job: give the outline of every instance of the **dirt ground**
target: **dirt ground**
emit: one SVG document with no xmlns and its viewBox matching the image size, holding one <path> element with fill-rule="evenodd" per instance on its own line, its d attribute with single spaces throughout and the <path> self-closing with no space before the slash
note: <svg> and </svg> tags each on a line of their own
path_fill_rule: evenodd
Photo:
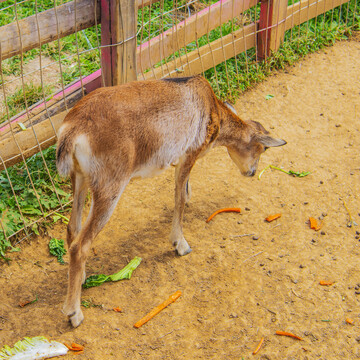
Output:
<svg viewBox="0 0 360 360">
<path fill-rule="evenodd" d="M 360 312 L 358 291 L 360 260 L 359 227 L 348 227 L 349 216 L 343 200 L 356 222 L 360 224 L 360 41 L 356 38 L 312 55 L 285 71 L 277 73 L 242 96 L 235 106 L 241 117 L 259 121 L 275 135 L 287 140 L 287 146 L 268 150 L 261 158 L 259 170 L 270 164 L 297 171 L 312 171 L 308 177 L 296 178 L 274 170 L 267 170 L 260 178 L 243 178 L 223 148 L 216 148 L 196 164 L 191 175 L 192 199 L 185 212 L 184 233 L 193 251 L 185 257 L 176 256 L 168 239 L 171 223 L 173 204 L 174 173 L 171 169 L 156 178 L 132 182 L 126 189 L 111 220 L 97 238 L 87 264 L 87 274 L 116 272 L 135 256 L 143 257 L 143 261 L 130 280 L 108 284 L 82 291 L 82 298 L 94 305 L 83 309 L 86 318 L 80 328 L 72 329 L 61 311 L 66 290 L 67 266 L 60 265 L 48 252 L 49 237 L 33 239 L 30 244 L 22 243 L 21 253 L 12 253 L 10 265 L 0 264 L 0 345 L 11 345 L 25 336 L 42 336 L 62 342 L 76 342 L 85 346 L 84 355 L 66 355 L 68 359 L 309 359 L 360 359 Z M 138 330 L 132 325 L 177 290 L 182 290 L 182 297 Z M 207 224 L 205 220 L 213 211 L 224 207 L 241 207 L 241 214 L 232 213 L 220 214 Z M 310 217 L 323 218 L 323 228 L 319 231 L 311 230 L 307 222 Z M 51 236 L 65 239 L 65 225 L 59 224 L 49 231 Z M 290 331 L 304 340 L 275 335 L 276 330 Z M 274 222 L 266 224 L 265 217 L 279 212 L 283 216 Z M 263 336 L 265 341 L 257 356 L 251 354 Z M 18 303 L 37 297 L 38 301 L 23 308 Z M 320 280 L 335 282 L 332 286 L 320 286 Z M 111 310 L 117 306 L 124 310 L 120 313 Z M 268 94 L 275 95 L 271 100 L 264 100 Z M 346 323 L 347 318 L 353 319 L 353 324 Z"/>
</svg>

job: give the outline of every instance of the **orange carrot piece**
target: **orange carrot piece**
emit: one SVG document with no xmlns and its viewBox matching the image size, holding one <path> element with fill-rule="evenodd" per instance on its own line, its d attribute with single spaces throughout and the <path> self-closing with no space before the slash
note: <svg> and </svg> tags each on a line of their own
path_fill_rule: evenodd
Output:
<svg viewBox="0 0 360 360">
<path fill-rule="evenodd" d="M 349 318 L 346 318 L 346 322 L 349 324 L 353 324 L 354 322 L 354 320 Z"/>
<path fill-rule="evenodd" d="M 134 325 L 135 329 L 140 327 L 151 319 L 170 304 L 176 301 L 181 295 L 182 294 L 180 290 L 178 290 L 173 294 L 165 301 L 163 303 L 156 307 L 152 310 L 147 315 L 137 322 Z"/>
<path fill-rule="evenodd" d="M 310 228 L 315 230 L 316 231 L 320 230 L 323 224 L 324 223 L 318 224 L 316 219 L 312 217 L 309 218 L 310 224 Z"/>
<path fill-rule="evenodd" d="M 281 217 L 282 214 L 281 213 L 277 213 L 279 214 L 270 215 L 264 219 L 268 222 L 271 222 Z"/>
<path fill-rule="evenodd" d="M 72 343 L 71 346 L 74 351 L 82 351 L 84 350 L 84 346 L 80 345 L 81 344 Z"/>
<path fill-rule="evenodd" d="M 303 339 L 298 336 L 288 332 L 280 331 L 276 331 L 276 334 L 279 335 L 291 337 L 299 340 L 301 340 Z"/>
<path fill-rule="evenodd" d="M 115 307 L 114 306 L 113 311 L 118 312 L 122 312 L 122 309 L 119 307 Z"/>
<path fill-rule="evenodd" d="M 18 305 L 21 307 L 22 307 L 22 308 L 31 303 L 31 301 L 29 300 L 22 302 Z"/>
<path fill-rule="evenodd" d="M 323 286 L 330 286 L 334 284 L 334 282 L 322 280 L 318 282 L 320 283 L 319 284 Z"/>
<path fill-rule="evenodd" d="M 85 353 L 84 352 L 84 350 L 80 350 L 82 351 L 78 351 L 73 354 L 76 355 L 77 355 Z"/>
<path fill-rule="evenodd" d="M 241 209 L 239 208 L 222 208 L 224 209 L 220 209 L 216 211 L 211 215 L 209 217 L 206 221 L 206 223 L 210 222 L 217 214 L 224 212 L 235 212 L 240 213 L 241 211 Z"/>
<path fill-rule="evenodd" d="M 259 343 L 256 348 L 253 352 L 252 354 L 254 355 L 258 353 L 262 346 L 264 341 L 264 337 L 262 337 Z"/>
<path fill-rule="evenodd" d="M 74 343 L 71 344 L 71 346 L 65 343 L 64 344 L 69 350 L 77 352 L 80 352 L 84 350 L 84 347 L 82 345 Z"/>
</svg>

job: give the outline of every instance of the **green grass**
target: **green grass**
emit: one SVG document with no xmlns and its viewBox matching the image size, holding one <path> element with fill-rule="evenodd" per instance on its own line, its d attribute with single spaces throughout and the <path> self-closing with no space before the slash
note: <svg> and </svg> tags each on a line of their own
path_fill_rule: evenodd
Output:
<svg viewBox="0 0 360 360">
<path fill-rule="evenodd" d="M 9 110 L 9 118 L 15 115 L 23 110 L 25 105 L 25 100 L 26 98 L 26 103 L 28 107 L 36 103 L 41 100 L 45 97 L 51 94 L 53 87 L 50 85 L 46 85 L 42 88 L 41 85 L 35 85 L 32 83 L 28 83 L 30 84 L 24 83 L 24 89 L 21 87 L 17 88 L 15 92 L 7 97 L 7 103 Z M 0 123 L 7 120 L 8 117 L 6 113 L 0 119 Z"/>
<path fill-rule="evenodd" d="M 337 40 L 348 38 L 354 30 L 360 30 L 360 0 L 352 0 L 351 2 L 309 21 L 286 32 L 284 45 L 265 62 L 257 62 L 255 49 L 251 49 L 205 72 L 205 76 L 210 82 L 220 98 L 234 100 L 245 90 L 264 79 L 275 69 L 283 69 L 309 54 L 331 45 Z M 5 257 L 5 252 L 13 247 L 7 238 L 37 220 L 45 217 L 60 206 L 59 200 L 64 204 L 70 200 L 70 182 L 60 179 L 56 171 L 54 146 L 43 152 L 35 155 L 23 163 L 18 164 L 0 173 L 0 257 Z M 56 61 L 61 60 L 63 67 L 63 79 L 65 85 L 80 75 L 86 75 L 100 68 L 99 51 L 95 49 L 80 55 L 81 68 L 78 65 L 77 46 L 81 52 L 96 46 L 101 29 L 99 24 L 97 29 L 94 27 L 78 33 L 77 38 L 73 35 L 60 40 L 60 56 L 57 42 L 43 45 L 41 53 Z M 147 21 L 142 38 L 140 33 L 137 42 L 144 42 L 150 36 L 156 36 L 159 29 L 159 23 L 163 19 L 154 19 L 163 10 L 161 3 L 139 11 L 139 21 Z M 199 47 L 240 27 L 234 23 L 229 22 L 210 32 L 209 36 L 203 36 L 198 41 Z M 21 73 L 20 56 L 3 61 L 2 68 L 5 75 Z M 24 87 L 29 106 L 43 97 L 42 89 L 35 85 L 29 84 Z M 7 99 L 11 114 L 20 111 L 23 97 L 23 90 L 19 90 Z M 174 21 L 181 21 L 181 14 L 176 17 L 169 16 L 160 30 L 164 31 L 174 25 Z M 25 64 L 39 54 L 38 48 L 26 53 L 23 59 Z M 246 21 L 254 21 L 258 16 L 258 7 L 246 13 Z M 44 9 L 54 3 L 50 0 L 45 0 L 41 2 Z M 169 10 L 172 5 L 172 1 L 165 0 L 163 8 Z M 195 42 L 187 45 L 186 52 L 196 48 Z M 37 231 L 37 224 L 31 226 L 28 232 Z M 186 51 L 183 49 L 173 56 L 181 56 Z M 0 10 L 0 26 L 4 20 L 3 14 Z M 44 90 L 46 95 L 53 90 L 49 87 Z M 44 167 L 44 159 L 50 172 Z M 21 16 L 27 16 L 25 9 Z M 1 4 L 10 4 L 10 0 Z M 178 5 L 185 2 L 178 1 Z"/>
<path fill-rule="evenodd" d="M 59 200 L 64 204 L 70 200 L 70 186 L 68 182 L 61 179 L 57 173 L 55 163 L 55 147 L 53 146 L 39 153 L 26 160 L 26 164 L 20 163 L 5 170 L 0 172 L 0 217 L 1 221 L 0 234 L 0 257 L 4 257 L 7 249 L 13 247 L 6 238 L 19 231 L 25 226 L 28 226 L 38 219 L 46 216 L 52 210 L 59 208 Z M 37 232 L 39 227 L 35 224 L 28 230 Z M 44 166 L 43 157 L 47 165 L 49 172 Z"/>
</svg>

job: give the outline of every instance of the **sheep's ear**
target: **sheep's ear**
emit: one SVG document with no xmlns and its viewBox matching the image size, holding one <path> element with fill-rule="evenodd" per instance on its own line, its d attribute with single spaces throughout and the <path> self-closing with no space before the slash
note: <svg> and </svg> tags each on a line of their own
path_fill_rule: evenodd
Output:
<svg viewBox="0 0 360 360">
<path fill-rule="evenodd" d="M 286 141 L 281 139 L 273 138 L 271 136 L 265 135 L 263 135 L 258 139 L 260 143 L 266 147 L 276 147 L 284 145 L 288 143 Z"/>
<path fill-rule="evenodd" d="M 231 104 L 226 101 L 225 100 L 224 104 L 226 107 L 236 115 L 237 115 L 237 111 L 235 109 Z"/>
</svg>

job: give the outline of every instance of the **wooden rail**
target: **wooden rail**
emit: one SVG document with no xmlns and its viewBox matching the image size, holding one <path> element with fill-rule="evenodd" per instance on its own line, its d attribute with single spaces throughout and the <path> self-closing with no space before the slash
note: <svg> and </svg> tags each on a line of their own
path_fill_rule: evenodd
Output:
<svg viewBox="0 0 360 360">
<path fill-rule="evenodd" d="M 97 23 L 101 22 L 100 0 L 77 0 L 69 2 L 57 7 L 39 13 L 20 20 L 0 27 L 0 40 L 1 60 L 9 58 L 35 48 L 39 48 L 39 32 L 40 34 L 40 41 L 41 45 L 51 42 L 69 35 L 75 32 L 75 19 L 76 21 L 76 30 L 79 31 L 93 26 Z M 137 0 L 137 7 L 142 8 L 160 0 Z M 95 2 L 97 5 L 95 9 Z"/>
</svg>

